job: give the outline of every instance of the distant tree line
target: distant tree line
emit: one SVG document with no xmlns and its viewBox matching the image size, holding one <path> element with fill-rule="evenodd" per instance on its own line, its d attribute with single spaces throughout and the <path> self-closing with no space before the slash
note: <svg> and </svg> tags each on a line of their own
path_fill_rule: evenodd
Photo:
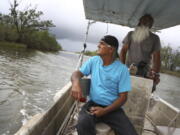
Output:
<svg viewBox="0 0 180 135">
<path fill-rule="evenodd" d="M 90 51 L 88 50 L 83 53 L 88 56 L 93 56 L 97 55 L 97 52 L 95 51 Z"/>
<path fill-rule="evenodd" d="M 162 47 L 161 52 L 161 59 L 162 69 L 173 71 L 179 71 L 180 73 L 180 46 L 178 49 L 174 50 L 168 45 L 169 46 Z"/>
<path fill-rule="evenodd" d="M 169 46 L 165 46 L 161 48 L 161 69 L 163 70 L 178 71 L 180 72 L 180 46 L 178 49 L 174 50 L 168 45 Z M 92 56 L 97 55 L 96 51 L 87 51 L 86 50 L 85 55 Z"/>
<path fill-rule="evenodd" d="M 61 50 L 61 46 L 59 45 L 58 44 L 54 36 L 48 32 L 48 31 L 50 27 L 54 27 L 54 25 L 51 20 L 41 21 L 40 16 L 43 15 L 43 12 L 35 10 L 37 9 L 35 8 L 31 8 L 31 6 L 27 7 L 24 11 L 18 10 L 19 3 L 15 0 L 14 1 L 14 2 L 10 4 L 10 13 L 6 15 L 0 13 L 0 41 L 4 41 L 20 43 L 27 45 L 28 48 L 30 48 L 48 51 L 56 51 Z"/>
</svg>

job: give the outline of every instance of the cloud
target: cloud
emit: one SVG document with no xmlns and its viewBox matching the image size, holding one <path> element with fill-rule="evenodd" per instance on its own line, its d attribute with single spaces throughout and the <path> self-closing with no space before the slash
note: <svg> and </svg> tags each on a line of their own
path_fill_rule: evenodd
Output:
<svg viewBox="0 0 180 135">
<path fill-rule="evenodd" d="M 56 27 L 52 29 L 51 28 L 51 32 L 55 34 L 57 38 L 67 38 L 75 40 L 79 40 L 84 41 L 88 21 L 85 18 L 84 10 L 82 0 L 45 0 L 19 0 L 17 1 L 21 1 L 21 6 L 20 8 L 22 9 L 26 7 L 31 3 L 32 7 L 33 7 L 37 6 L 37 10 L 42 11 L 43 11 L 44 14 L 42 18 L 48 20 L 52 20 Z M 91 26 L 89 32 L 88 41 L 91 42 L 95 43 L 103 36 L 107 34 L 115 35 L 118 39 L 121 44 L 122 40 L 131 29 L 126 27 L 110 24 L 108 26 L 108 33 L 106 33 L 107 29 L 107 24 L 98 22 Z M 180 38 L 178 37 L 180 34 L 180 26 L 177 26 L 172 28 L 166 29 L 161 31 L 161 33 L 156 33 L 159 35 L 161 40 L 165 42 L 165 44 L 169 44 L 173 46 L 171 47 L 177 48 L 180 44 Z M 7 13 L 9 9 L 9 1 L 14 1 L 12 0 L 1 0 L 0 9 L 1 13 Z"/>
</svg>

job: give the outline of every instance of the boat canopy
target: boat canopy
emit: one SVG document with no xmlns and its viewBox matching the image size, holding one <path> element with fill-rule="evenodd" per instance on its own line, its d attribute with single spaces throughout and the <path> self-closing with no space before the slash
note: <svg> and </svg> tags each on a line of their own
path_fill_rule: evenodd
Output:
<svg viewBox="0 0 180 135">
<path fill-rule="evenodd" d="M 118 24 L 123 26 L 134 27 L 138 24 L 139 18 L 145 14 L 150 14 L 154 17 L 154 22 L 153 29 L 158 30 L 159 30 L 175 26 L 180 24 L 180 0 L 83 0 L 84 7 L 86 19 L 92 20 L 109 23 Z"/>
</svg>

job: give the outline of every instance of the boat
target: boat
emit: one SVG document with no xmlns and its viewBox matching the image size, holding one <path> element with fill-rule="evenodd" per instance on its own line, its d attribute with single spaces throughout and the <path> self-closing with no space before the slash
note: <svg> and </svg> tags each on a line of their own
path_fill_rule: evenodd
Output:
<svg viewBox="0 0 180 135">
<path fill-rule="evenodd" d="M 151 92 L 153 84 L 152 80 L 135 76 L 131 76 L 132 87 L 132 91 L 128 95 L 128 100 L 123 108 L 130 119 L 139 135 L 180 135 L 180 110 L 159 97 L 152 94 Z M 137 24 L 139 17 L 146 13 L 151 13 L 156 21 L 153 27 L 154 30 L 158 30 L 163 29 L 174 26 L 180 24 L 180 8 L 176 7 L 180 5 L 180 1 L 178 0 L 171 1 L 167 0 L 155 0 L 157 1 L 149 0 L 110 0 L 112 1 L 104 0 L 83 0 L 85 13 L 87 19 L 91 20 L 117 24 L 126 26 L 133 27 Z M 77 111 L 79 107 L 79 103 L 72 98 L 69 93 L 71 88 L 71 82 L 69 82 L 55 95 L 54 100 L 55 101 L 51 108 L 45 112 L 34 116 L 14 134 L 17 135 L 67 135 L 66 130 L 67 132 L 68 127 L 76 118 Z M 91 80 L 88 78 L 83 78 L 82 85 L 87 86 L 87 82 Z M 81 62 L 82 64 L 83 52 L 80 57 L 79 66 Z M 107 125 L 102 125 L 106 127 L 97 127 L 97 132 L 99 128 L 106 128 L 107 130 Z M 109 135 L 113 135 L 113 131 L 109 131 Z M 77 134 L 74 130 L 71 134 Z"/>
</svg>

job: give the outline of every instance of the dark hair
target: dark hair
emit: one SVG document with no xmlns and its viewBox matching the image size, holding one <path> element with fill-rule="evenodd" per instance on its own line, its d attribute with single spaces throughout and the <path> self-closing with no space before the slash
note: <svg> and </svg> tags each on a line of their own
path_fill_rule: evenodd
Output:
<svg viewBox="0 0 180 135">
<path fill-rule="evenodd" d="M 113 47 L 117 49 L 118 49 L 119 43 L 116 37 L 109 35 L 104 36 L 101 40 L 102 41 L 103 41 Z"/>
<path fill-rule="evenodd" d="M 115 48 L 114 54 L 113 55 L 114 59 L 119 57 L 118 53 L 117 50 L 118 52 L 119 43 L 116 37 L 115 37 L 111 35 L 107 35 L 105 36 L 100 40 L 103 41 L 109 45 Z"/>
<path fill-rule="evenodd" d="M 148 18 L 148 24 L 149 22 L 148 27 L 151 28 L 154 22 L 154 21 L 153 17 L 149 14 L 144 14 L 144 15 L 140 17 L 139 21 L 138 26 L 140 26 L 143 18 Z"/>
<path fill-rule="evenodd" d="M 150 15 L 152 14 L 145 14 L 139 19 L 140 21 L 143 17 L 147 17 L 151 19 L 149 20 L 153 21 L 151 22 L 154 23 L 154 20 L 152 16 Z"/>
</svg>

